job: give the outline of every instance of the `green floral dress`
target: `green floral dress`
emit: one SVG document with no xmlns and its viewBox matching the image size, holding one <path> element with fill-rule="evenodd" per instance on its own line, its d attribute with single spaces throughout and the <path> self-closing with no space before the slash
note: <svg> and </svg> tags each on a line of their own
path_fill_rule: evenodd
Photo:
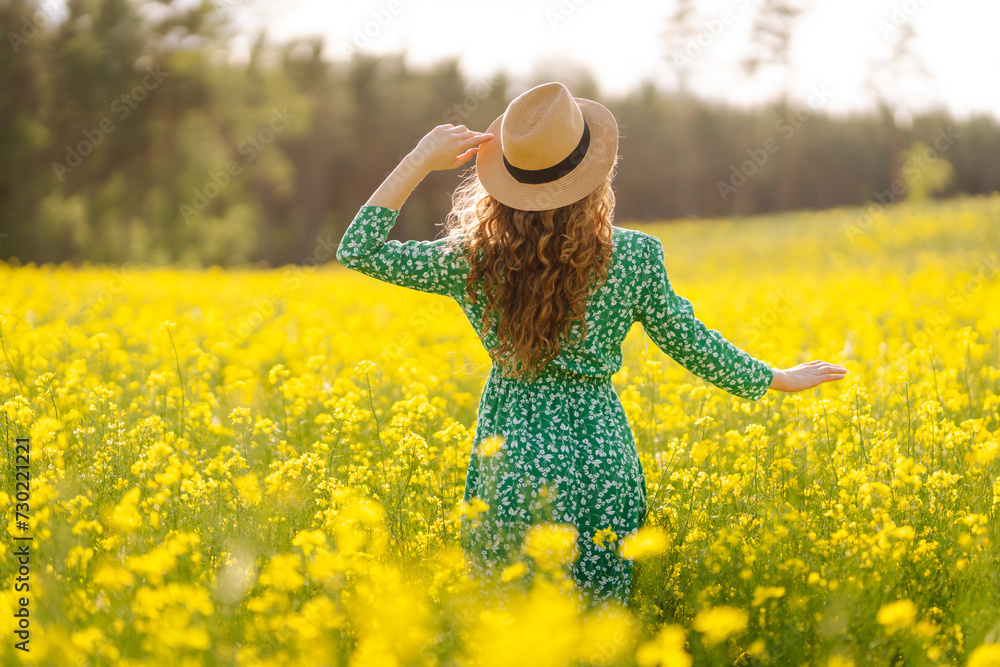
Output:
<svg viewBox="0 0 1000 667">
<path fill-rule="evenodd" d="M 527 528 L 543 520 L 574 525 L 579 555 L 572 567 L 577 589 L 588 605 L 609 601 L 629 604 L 633 564 L 593 540 L 596 531 L 610 528 L 621 539 L 644 523 L 647 510 L 645 478 L 629 423 L 610 379 L 622 366 L 621 344 L 635 322 L 639 322 L 658 347 L 692 373 L 735 395 L 754 400 L 764 395 L 773 377 L 770 366 L 746 354 L 695 318 L 690 302 L 673 292 L 665 270 L 661 241 L 641 231 L 613 227 L 613 254 L 606 282 L 588 298 L 586 316 L 588 332 L 583 344 L 565 349 L 532 382 L 503 376 L 493 365 L 482 392 L 472 452 L 465 482 L 464 501 L 482 511 L 462 515 L 461 540 L 472 573 L 497 582 L 508 564 L 529 560 L 521 550 Z M 454 298 L 479 334 L 484 298 L 475 305 L 468 303 L 464 288 L 469 265 L 460 251 L 445 238 L 432 241 L 385 241 L 399 211 L 387 208 L 362 206 L 339 245 L 337 257 L 341 264 L 382 281 Z M 481 451 L 480 443 L 492 436 L 502 436 L 502 444 L 498 452 Z M 491 347 L 498 342 L 492 332 L 484 342 Z"/>
</svg>

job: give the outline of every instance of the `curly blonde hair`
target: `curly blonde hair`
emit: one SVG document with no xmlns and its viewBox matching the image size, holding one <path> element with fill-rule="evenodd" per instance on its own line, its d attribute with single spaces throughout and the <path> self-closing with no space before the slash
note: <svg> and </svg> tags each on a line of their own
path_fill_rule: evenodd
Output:
<svg viewBox="0 0 1000 667">
<path fill-rule="evenodd" d="M 540 211 L 524 211 L 504 205 L 486 192 L 473 169 L 453 194 L 453 207 L 444 224 L 452 240 L 460 242 L 470 266 L 465 291 L 471 303 L 479 303 L 475 285 L 481 279 L 485 300 L 480 337 L 484 340 L 495 324 L 499 345 L 489 349 L 490 356 L 508 377 L 531 379 L 566 346 L 573 345 L 587 337 L 586 302 L 592 290 L 598 289 L 606 280 L 613 249 L 612 227 L 615 201 L 612 187 L 613 171 L 604 183 L 588 196 L 562 208 Z M 568 335 L 576 322 L 580 325 L 580 334 L 571 340 Z"/>
</svg>

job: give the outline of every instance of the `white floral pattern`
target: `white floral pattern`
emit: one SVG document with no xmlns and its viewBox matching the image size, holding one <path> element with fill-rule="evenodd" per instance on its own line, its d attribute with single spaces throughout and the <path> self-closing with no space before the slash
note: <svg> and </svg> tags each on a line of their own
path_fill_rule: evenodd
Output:
<svg viewBox="0 0 1000 667">
<path fill-rule="evenodd" d="M 478 498 L 488 507 L 472 519 L 463 514 L 461 539 L 472 573 L 497 581 L 506 566 L 523 558 L 521 543 L 529 526 L 540 521 L 571 522 L 578 530 L 579 556 L 572 570 L 578 589 L 591 605 L 608 600 L 629 604 L 633 564 L 594 542 L 594 532 L 609 527 L 621 538 L 643 525 L 646 515 L 646 484 L 631 428 L 610 379 L 622 366 L 622 343 L 634 323 L 639 321 L 657 346 L 692 373 L 735 395 L 754 400 L 764 395 L 772 379 L 772 368 L 739 349 L 695 318 L 690 302 L 674 293 L 665 270 L 661 241 L 637 230 L 613 227 L 614 250 L 606 282 L 587 299 L 588 334 L 581 345 L 566 348 L 531 382 L 503 376 L 494 365 L 484 385 L 463 496 L 467 504 Z M 431 241 L 385 241 L 399 211 L 367 205 L 360 210 L 339 245 L 337 257 L 341 264 L 377 279 L 423 291 L 449 296 L 459 303 L 476 332 L 480 333 L 483 298 L 475 306 L 466 299 L 465 282 L 469 267 L 462 253 L 446 239 Z M 480 455 L 478 443 L 497 434 L 505 441 L 498 453 Z M 484 341 L 489 348 L 498 342 L 492 331 Z"/>
</svg>

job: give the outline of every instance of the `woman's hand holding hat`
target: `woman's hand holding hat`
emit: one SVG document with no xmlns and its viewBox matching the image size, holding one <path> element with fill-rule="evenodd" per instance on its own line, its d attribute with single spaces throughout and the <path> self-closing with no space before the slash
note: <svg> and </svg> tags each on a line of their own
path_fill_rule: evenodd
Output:
<svg viewBox="0 0 1000 667">
<path fill-rule="evenodd" d="M 449 124 L 436 127 L 421 139 L 413 150 L 406 156 L 369 199 L 366 205 L 377 206 L 399 210 L 409 195 L 425 176 L 432 171 L 454 169 L 470 161 L 479 152 L 479 145 L 492 139 L 494 135 L 467 129 L 464 125 L 456 126 Z"/>
<path fill-rule="evenodd" d="M 467 129 L 465 125 L 455 126 L 449 124 L 436 127 L 423 137 L 406 159 L 411 161 L 418 168 L 423 167 L 428 171 L 454 169 L 468 162 L 478 153 L 480 144 L 492 139 L 494 135 Z"/>
</svg>

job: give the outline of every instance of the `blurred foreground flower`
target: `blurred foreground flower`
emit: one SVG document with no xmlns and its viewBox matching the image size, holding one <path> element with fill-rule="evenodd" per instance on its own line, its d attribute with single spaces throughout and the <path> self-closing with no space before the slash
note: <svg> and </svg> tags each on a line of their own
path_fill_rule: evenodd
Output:
<svg viewBox="0 0 1000 667">
<path fill-rule="evenodd" d="M 731 635 L 742 632 L 746 628 L 749 618 L 747 612 L 730 606 L 720 606 L 713 608 L 705 609 L 699 612 L 694 619 L 693 628 L 703 634 L 705 643 L 710 646 L 720 643 Z"/>
<path fill-rule="evenodd" d="M 890 632 L 911 627 L 915 620 L 917 611 L 914 603 L 911 600 L 906 599 L 884 605 L 880 609 L 877 615 L 877 619 L 878 623 L 886 627 Z"/>
<path fill-rule="evenodd" d="M 971 654 L 968 663 L 968 667 L 1000 667 L 1000 644 L 994 643 L 986 643 L 976 648 Z"/>
<path fill-rule="evenodd" d="M 579 555 L 579 550 L 577 544 L 578 532 L 575 526 L 568 524 L 543 523 L 534 525 L 529 528 L 524 538 L 523 549 L 524 553 L 533 559 L 541 569 L 551 571 L 557 569 L 564 564 L 574 562 Z"/>
<path fill-rule="evenodd" d="M 478 452 L 480 456 L 485 457 L 493 456 L 502 450 L 505 440 L 503 436 L 498 434 L 484 438 L 478 445 Z"/>
<path fill-rule="evenodd" d="M 683 627 L 675 625 L 667 625 L 662 627 L 655 637 L 650 641 L 640 646 L 636 654 L 636 660 L 640 667 L 692 667 L 692 657 L 685 649 L 686 637 Z"/>
<path fill-rule="evenodd" d="M 662 553 L 668 548 L 668 541 L 666 532 L 658 526 L 644 526 L 632 534 L 625 537 L 621 542 L 619 549 L 620 556 L 625 559 L 638 559 Z"/>
<path fill-rule="evenodd" d="M 784 596 L 786 591 L 785 587 L 769 587 L 759 586 L 755 588 L 753 600 L 751 604 L 754 607 L 758 607 L 769 599 L 776 598 L 780 598 Z"/>
</svg>

